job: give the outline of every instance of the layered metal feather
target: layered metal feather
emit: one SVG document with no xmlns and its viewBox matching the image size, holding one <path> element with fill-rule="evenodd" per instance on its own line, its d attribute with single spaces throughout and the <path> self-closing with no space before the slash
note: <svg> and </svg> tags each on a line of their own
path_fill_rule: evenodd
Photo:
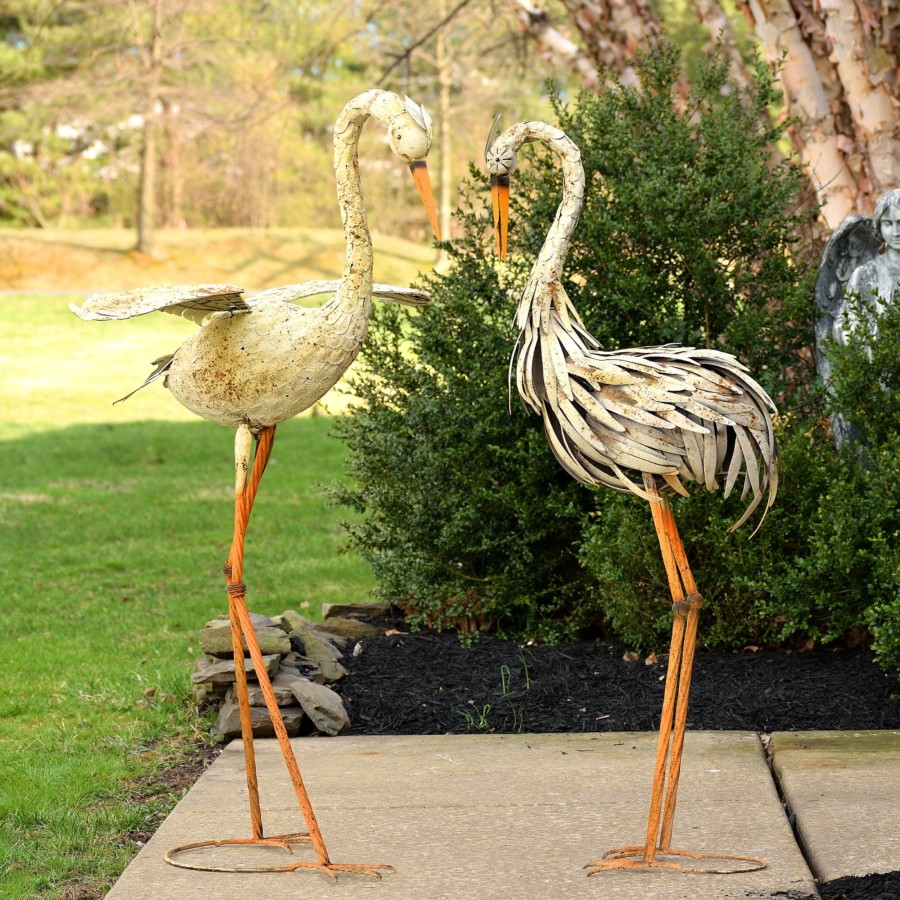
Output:
<svg viewBox="0 0 900 900">
<path fill-rule="evenodd" d="M 584 174 L 578 149 L 564 133 L 544 123 L 525 122 L 506 130 L 486 152 L 489 169 L 494 175 L 515 168 L 517 149 L 527 141 L 542 141 L 557 151 L 563 165 L 564 196 L 520 300 L 515 319 L 519 332 L 513 358 L 517 391 L 524 402 L 542 418 L 550 447 L 563 468 L 579 482 L 628 491 L 652 502 L 653 497 L 644 486 L 644 475 L 653 476 L 659 491 L 688 495 L 687 485 L 692 482 L 727 496 L 739 485 L 742 497 L 751 498 L 743 514 L 730 530 L 740 527 L 765 499 L 764 514 L 774 502 L 778 484 L 778 452 L 772 420 L 774 402 L 734 356 L 725 352 L 671 344 L 605 352 L 587 330 L 559 280 L 571 233 L 576 225 L 584 194 Z"/>
</svg>

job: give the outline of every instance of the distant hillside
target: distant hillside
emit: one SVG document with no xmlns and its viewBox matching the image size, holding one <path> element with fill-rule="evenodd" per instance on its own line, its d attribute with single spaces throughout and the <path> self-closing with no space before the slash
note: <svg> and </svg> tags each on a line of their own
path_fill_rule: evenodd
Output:
<svg viewBox="0 0 900 900">
<path fill-rule="evenodd" d="M 312 278 L 339 278 L 344 260 L 344 243 L 340 230 L 285 229 L 264 230 L 235 229 L 160 231 L 157 238 L 158 256 L 151 258 L 133 251 L 134 232 L 129 230 L 90 230 L 68 231 L 0 229 L 0 291 L 72 292 L 81 293 L 171 283 L 228 283 L 243 287 L 249 292 Z M 382 282 L 407 285 L 421 272 L 430 270 L 437 256 L 431 245 L 375 235 L 375 279 Z"/>
</svg>

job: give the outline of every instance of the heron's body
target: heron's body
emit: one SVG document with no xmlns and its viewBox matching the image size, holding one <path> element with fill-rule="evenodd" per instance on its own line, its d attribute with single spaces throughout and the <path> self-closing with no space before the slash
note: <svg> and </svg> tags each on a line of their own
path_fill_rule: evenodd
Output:
<svg viewBox="0 0 900 900">
<path fill-rule="evenodd" d="M 563 197 L 519 303 L 516 318 L 519 334 L 514 357 L 519 397 L 542 418 L 549 444 L 561 465 L 579 482 L 633 492 L 649 501 L 673 601 L 672 638 L 645 844 L 617 848 L 588 864 L 589 874 L 616 868 L 685 867 L 682 863 L 658 859 L 659 855 L 737 861 L 755 869 L 766 865 L 756 858 L 672 850 L 671 841 L 686 722 L 697 625 L 702 598 L 697 590 L 666 495 L 673 491 L 687 496 L 686 483 L 693 482 L 728 495 L 743 475 L 742 493 L 752 498 L 734 528 L 742 525 L 767 494 L 767 510 L 777 491 L 777 450 L 771 415 L 773 403 L 736 357 L 720 351 L 668 345 L 605 352 L 587 330 L 561 284 L 561 271 L 584 198 L 585 180 L 579 148 L 560 130 L 542 122 L 523 122 L 488 140 L 485 156 L 491 177 L 498 251 L 505 259 L 509 180 L 520 147 L 531 140 L 546 143 L 558 154 L 563 170 Z"/>
<path fill-rule="evenodd" d="M 516 350 L 516 379 L 519 396 L 542 418 L 550 446 L 561 465 L 580 482 L 631 491 L 649 500 L 643 478 L 651 475 L 658 490 L 688 494 L 684 483 L 695 482 L 713 491 L 721 488 L 727 497 L 740 477 L 742 494 L 753 498 L 735 528 L 745 521 L 768 492 L 767 509 L 777 490 L 777 450 L 770 411 L 775 411 L 771 399 L 733 355 L 717 350 L 668 345 L 605 351 L 587 330 L 561 284 L 562 265 L 583 203 L 584 175 L 579 148 L 561 131 L 543 122 L 525 122 L 506 130 L 503 144 L 488 156 L 488 168 L 506 169 L 503 157 L 526 141 L 543 141 L 556 151 L 563 165 L 563 198 L 519 303 L 515 321 L 520 332 Z"/>
<path fill-rule="evenodd" d="M 176 351 L 165 373 L 165 384 L 180 403 L 199 416 L 234 428 L 245 422 L 253 430 L 283 422 L 315 404 L 338 382 L 359 353 L 366 335 L 370 302 L 365 296 L 350 308 L 332 301 L 317 309 L 302 308 L 278 299 L 251 300 L 249 312 L 217 312 Z"/>
<path fill-rule="evenodd" d="M 201 417 L 232 427 L 246 424 L 255 432 L 289 419 L 313 405 L 335 385 L 359 354 L 367 332 L 373 294 L 417 306 L 427 302 L 427 295 L 412 289 L 373 284 L 374 255 L 359 176 L 358 143 L 363 124 L 373 116 L 388 129 L 393 149 L 407 161 L 419 159 L 426 154 L 431 140 L 430 124 L 420 107 L 389 92 L 373 90 L 358 96 L 345 107 L 335 125 L 334 163 L 346 248 L 343 277 L 337 281 L 311 281 L 272 289 L 244 301 L 241 288 L 227 285 L 186 285 L 99 294 L 88 298 L 82 307 L 71 307 L 81 318 L 97 320 L 123 319 L 158 310 L 183 315 L 201 326 L 175 353 L 156 360 L 158 367 L 145 384 L 164 376 L 166 385 L 179 402 Z M 334 296 L 319 308 L 298 308 L 296 301 L 325 292 Z"/>
</svg>

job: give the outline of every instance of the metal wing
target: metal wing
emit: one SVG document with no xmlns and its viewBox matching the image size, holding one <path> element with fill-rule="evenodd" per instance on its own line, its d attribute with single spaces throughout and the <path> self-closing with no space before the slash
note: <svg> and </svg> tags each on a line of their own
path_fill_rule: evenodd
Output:
<svg viewBox="0 0 900 900">
<path fill-rule="evenodd" d="M 286 302 L 295 302 L 309 297 L 336 293 L 342 280 L 310 280 L 299 283 L 273 288 L 254 296 L 251 301 L 276 299 Z M 426 292 L 411 288 L 382 284 L 374 284 L 372 290 L 373 296 L 413 306 L 423 306 L 430 302 L 430 296 Z"/>
<path fill-rule="evenodd" d="M 241 297 L 243 288 L 221 284 L 203 284 L 199 285 L 170 285 L 94 294 L 87 298 L 81 307 L 70 303 L 70 309 L 81 318 L 87 320 L 123 320 L 156 311 L 160 311 L 182 316 L 200 325 L 209 314 L 221 311 L 240 312 L 250 310 Z"/>
<path fill-rule="evenodd" d="M 847 282 L 854 271 L 861 265 L 875 258 L 878 254 L 877 242 L 870 218 L 856 215 L 848 218 L 833 232 L 822 253 L 815 289 L 817 313 L 815 332 L 817 368 L 821 377 L 827 381 L 830 376 L 831 367 L 824 355 L 825 341 L 832 338 L 835 321 L 840 317 L 844 303 L 844 294 Z"/>
</svg>

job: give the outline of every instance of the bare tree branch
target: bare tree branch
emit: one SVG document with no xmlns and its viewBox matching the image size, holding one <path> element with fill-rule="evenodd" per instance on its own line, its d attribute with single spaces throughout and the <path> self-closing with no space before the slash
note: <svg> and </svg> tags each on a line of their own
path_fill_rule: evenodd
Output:
<svg viewBox="0 0 900 900">
<path fill-rule="evenodd" d="M 446 25 L 465 7 L 469 4 L 472 0 L 460 0 L 454 8 L 442 19 L 405 49 L 403 53 L 397 55 L 393 63 L 384 70 L 376 83 L 380 86 L 392 71 L 405 61 L 409 59 L 413 52 L 424 44 L 437 32 Z"/>
</svg>

